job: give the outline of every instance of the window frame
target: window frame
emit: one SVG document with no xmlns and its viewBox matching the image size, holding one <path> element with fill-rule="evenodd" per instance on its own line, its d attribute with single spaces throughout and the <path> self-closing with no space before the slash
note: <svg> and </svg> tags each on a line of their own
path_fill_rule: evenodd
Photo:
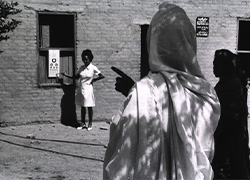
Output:
<svg viewBox="0 0 250 180">
<path fill-rule="evenodd" d="M 76 70 L 75 68 L 76 62 L 76 56 L 77 58 L 76 49 L 76 34 L 77 36 L 76 29 L 77 12 L 57 12 L 49 11 L 51 12 L 41 11 L 37 11 L 36 16 L 37 14 L 37 41 L 36 39 L 37 47 L 37 81 L 38 87 L 61 87 L 62 85 L 58 80 L 57 78 L 49 78 L 47 76 L 47 80 L 50 79 L 51 82 L 41 82 L 41 74 L 39 64 L 41 60 L 40 59 L 40 53 L 48 52 L 50 50 L 60 50 L 60 52 L 66 52 L 72 53 L 72 75 L 74 75 Z M 73 16 L 73 35 L 74 33 L 73 42 L 73 47 L 40 47 L 40 27 L 39 16 L 42 15 L 52 15 L 50 16 L 57 15 L 68 15 Z M 42 72 L 48 74 L 48 68 L 44 67 L 43 71 L 45 72 Z M 71 83 L 66 83 L 75 85 L 75 79 L 73 79 Z M 60 54 L 60 62 L 61 60 L 62 56 Z"/>
<path fill-rule="evenodd" d="M 240 21 L 248 21 L 249 23 L 249 29 L 250 27 L 250 18 L 248 18 L 238 17 L 237 20 L 237 28 L 238 26 L 237 33 L 237 43 L 236 52 L 238 56 L 245 55 L 249 55 L 250 57 L 250 47 L 249 50 L 243 50 L 239 49 L 239 45 L 240 33 Z M 247 76 L 248 82 L 249 84 L 250 74 L 250 67 L 249 70 L 245 69 Z M 245 60 L 241 61 L 243 62 L 243 68 L 245 63 L 243 61 Z M 250 59 L 249 60 L 250 62 Z"/>
<path fill-rule="evenodd" d="M 239 33 L 240 21 L 249 21 L 250 24 L 250 18 L 237 18 L 237 25 L 238 29 L 237 34 L 237 54 L 238 52 L 241 53 L 250 53 L 250 49 L 248 50 L 239 50 L 239 35 L 240 37 Z"/>
</svg>

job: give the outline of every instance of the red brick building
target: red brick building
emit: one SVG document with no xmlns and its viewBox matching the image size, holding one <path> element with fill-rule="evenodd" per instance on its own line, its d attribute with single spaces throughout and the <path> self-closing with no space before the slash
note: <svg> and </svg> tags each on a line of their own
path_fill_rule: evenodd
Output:
<svg viewBox="0 0 250 180">
<path fill-rule="evenodd" d="M 55 122 L 60 121 L 61 111 L 61 103 L 64 92 L 49 66 L 56 66 L 50 62 L 49 51 L 58 52 L 60 57 L 57 61 L 59 65 L 58 71 L 73 74 L 78 66 L 82 63 L 80 55 L 83 49 L 91 49 L 94 55 L 93 64 L 97 65 L 106 78 L 94 84 L 96 103 L 94 110 L 94 120 L 103 120 L 110 119 L 114 113 L 119 107 L 124 97 L 113 89 L 116 75 L 109 67 L 114 66 L 120 68 L 135 80 L 139 80 L 144 75 L 145 55 L 145 34 L 147 27 L 162 1 L 150 0 L 137 1 L 131 0 L 59 0 L 55 1 L 49 0 L 18 0 L 19 6 L 22 12 L 14 16 L 23 22 L 13 33 L 9 33 L 10 40 L 0 42 L 0 50 L 3 51 L 0 55 L 1 64 L 0 69 L 0 124 L 20 124 L 40 122 Z M 199 31 L 197 39 L 198 51 L 198 59 L 205 77 L 214 85 L 218 81 L 214 77 L 212 69 L 214 52 L 218 49 L 225 48 L 243 56 L 246 67 L 250 66 L 248 59 L 250 55 L 250 46 L 246 43 L 250 38 L 249 32 L 250 28 L 250 0 L 173 0 L 168 2 L 176 4 L 184 9 L 195 27 Z M 64 79 L 66 84 L 74 82 Z M 79 107 L 77 107 L 77 115 L 79 120 Z"/>
</svg>

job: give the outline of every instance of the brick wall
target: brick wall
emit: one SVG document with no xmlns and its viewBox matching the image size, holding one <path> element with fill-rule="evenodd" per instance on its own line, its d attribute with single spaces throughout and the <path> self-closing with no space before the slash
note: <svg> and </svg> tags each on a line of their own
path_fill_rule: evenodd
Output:
<svg viewBox="0 0 250 180">
<path fill-rule="evenodd" d="M 152 17 L 157 10 L 158 6 L 162 1 L 150 0 L 139 1 L 129 0 L 95 0 L 89 1 L 79 0 L 75 1 L 71 0 L 63 0 L 57 1 L 45 0 L 41 1 L 33 0 L 18 0 L 19 6 L 23 11 L 14 17 L 21 20 L 22 24 L 12 33 L 9 33 L 11 38 L 6 42 L 0 42 L 0 49 L 4 51 L 0 56 L 1 63 L 0 70 L 0 78 L 1 82 L 0 91 L 0 123 L 19 124 L 38 122 L 56 122 L 60 120 L 61 111 L 60 104 L 63 93 L 62 88 L 38 88 L 38 55 L 36 38 L 37 36 L 37 11 L 72 12 L 77 12 L 76 30 L 77 46 L 77 65 L 81 65 L 81 60 L 80 55 L 82 50 L 88 48 L 92 50 L 95 57 L 93 62 L 102 72 L 106 78 L 94 84 L 96 100 L 96 106 L 94 109 L 94 120 L 103 120 L 110 119 L 117 110 L 123 100 L 123 96 L 114 90 L 115 77 L 115 73 L 111 71 L 110 67 L 115 66 L 122 69 L 137 81 L 140 77 L 140 50 L 141 46 L 140 37 L 140 25 L 149 23 Z M 214 85 L 218 81 L 214 77 L 212 70 L 212 66 L 213 56 L 216 49 L 226 48 L 235 52 L 237 45 L 237 17 L 250 17 L 250 0 L 241 1 L 229 0 L 173 0 L 168 2 L 179 5 L 186 11 L 194 26 L 197 16 L 205 16 L 209 17 L 209 37 L 205 38 L 197 38 L 198 48 L 198 58 L 203 72 L 208 80 Z M 77 106 L 77 113 L 79 119 L 81 109 Z"/>
</svg>

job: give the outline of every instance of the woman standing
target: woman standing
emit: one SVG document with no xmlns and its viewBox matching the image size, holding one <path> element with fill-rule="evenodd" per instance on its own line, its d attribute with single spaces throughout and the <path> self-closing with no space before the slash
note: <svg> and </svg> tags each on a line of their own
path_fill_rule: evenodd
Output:
<svg viewBox="0 0 250 180">
<path fill-rule="evenodd" d="M 219 119 L 220 111 L 220 107 L 219 102 L 213 87 L 204 77 L 202 73 L 196 57 L 196 34 L 194 28 L 184 10 L 178 6 L 166 3 L 161 3 L 159 10 L 153 18 L 149 26 L 147 39 L 149 56 L 149 63 L 150 71 L 148 75 L 134 85 L 123 103 L 119 112 L 115 115 L 111 124 L 109 143 L 105 155 L 103 171 L 103 179 L 107 180 L 122 179 L 132 179 L 137 180 L 141 179 L 154 180 L 158 179 L 163 180 L 177 179 L 182 180 L 199 180 L 204 179 L 208 180 L 213 178 L 213 171 L 210 164 L 213 157 L 214 146 L 214 139 L 213 135 Z"/>
<path fill-rule="evenodd" d="M 215 51 L 214 62 L 213 60 L 214 70 L 214 75 L 219 78 L 219 80 L 215 87 L 215 90 L 218 96 L 221 106 L 221 114 L 218 126 L 215 132 L 215 153 L 214 158 L 212 163 L 215 174 L 215 179 L 250 179 L 249 170 L 249 163 L 248 140 L 248 129 L 247 119 L 248 113 L 247 106 L 246 97 L 244 93 L 243 86 L 239 77 L 238 71 L 236 71 L 234 61 L 236 55 L 230 51 L 226 49 L 220 49 Z"/>
<path fill-rule="evenodd" d="M 80 84 L 76 91 L 76 104 L 80 106 L 81 106 L 81 126 L 76 129 L 82 129 L 87 128 L 87 130 L 92 130 L 93 110 L 94 105 L 95 107 L 95 102 L 93 88 L 93 84 L 94 82 L 104 78 L 103 74 L 101 72 L 97 67 L 92 64 L 92 61 L 94 57 L 91 51 L 92 50 L 87 49 L 83 51 L 81 56 L 84 64 L 79 68 L 76 75 L 74 76 L 70 76 L 64 73 L 62 74 L 66 76 L 66 77 L 80 79 Z M 87 108 L 88 110 L 88 114 L 89 120 L 88 129 L 85 122 Z"/>
</svg>

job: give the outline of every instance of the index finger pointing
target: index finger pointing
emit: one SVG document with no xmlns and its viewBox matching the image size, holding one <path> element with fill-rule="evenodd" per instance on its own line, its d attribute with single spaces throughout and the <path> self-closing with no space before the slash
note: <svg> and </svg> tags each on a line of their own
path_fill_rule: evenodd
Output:
<svg viewBox="0 0 250 180">
<path fill-rule="evenodd" d="M 127 77 L 127 76 L 124 72 L 117 68 L 113 66 L 110 68 L 115 72 L 122 77 Z"/>
</svg>

